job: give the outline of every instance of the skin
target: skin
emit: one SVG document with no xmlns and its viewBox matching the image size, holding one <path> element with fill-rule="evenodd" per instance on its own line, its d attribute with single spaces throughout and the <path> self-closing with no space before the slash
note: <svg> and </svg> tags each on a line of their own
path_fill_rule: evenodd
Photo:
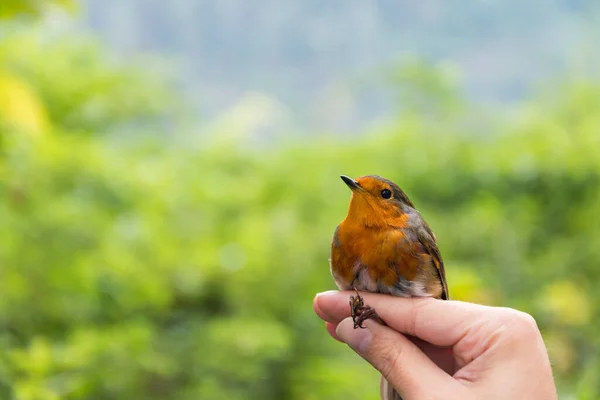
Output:
<svg viewBox="0 0 600 400">
<path fill-rule="evenodd" d="M 405 400 L 420 399 L 468 400 L 483 399 L 510 399 L 547 400 L 558 399 L 547 352 L 539 330 L 533 318 L 527 314 L 511 309 L 485 306 L 455 301 L 440 301 L 429 298 L 403 298 L 371 293 L 363 293 L 366 302 L 374 307 L 388 326 L 383 326 L 372 320 L 365 321 L 365 329 L 354 329 L 352 320 L 349 316 L 348 299 L 352 292 L 331 291 L 318 294 L 314 301 L 315 312 L 325 321 L 327 330 L 334 339 L 345 343 L 376 368 Z"/>
</svg>

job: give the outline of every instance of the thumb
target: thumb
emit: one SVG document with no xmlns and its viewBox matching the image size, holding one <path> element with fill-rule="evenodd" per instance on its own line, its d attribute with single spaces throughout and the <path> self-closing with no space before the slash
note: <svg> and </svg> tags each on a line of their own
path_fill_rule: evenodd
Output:
<svg viewBox="0 0 600 400">
<path fill-rule="evenodd" d="M 405 400 L 414 399 L 429 399 L 442 398 L 447 399 L 450 393 L 461 399 L 460 394 L 466 389 L 445 372 L 436 366 L 420 349 L 404 336 L 388 327 L 379 324 L 371 320 L 364 321 L 365 329 L 354 329 L 352 318 L 347 318 L 340 322 L 336 330 L 337 336 L 378 370 Z"/>
</svg>

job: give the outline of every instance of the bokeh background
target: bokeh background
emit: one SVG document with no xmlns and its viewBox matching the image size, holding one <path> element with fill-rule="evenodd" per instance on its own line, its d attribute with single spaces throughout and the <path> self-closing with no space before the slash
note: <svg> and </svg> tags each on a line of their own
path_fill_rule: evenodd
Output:
<svg viewBox="0 0 600 400">
<path fill-rule="evenodd" d="M 394 180 L 406 190 L 435 231 L 446 262 L 451 296 L 458 299 L 521 309 L 536 317 L 549 350 L 562 399 L 600 399 L 600 82 L 598 78 L 599 12 L 597 1 L 473 1 L 282 1 L 0 0 L 0 399 L 38 400 L 73 399 L 299 399 L 377 399 L 378 375 L 348 348 L 330 339 L 310 305 L 316 292 L 334 288 L 328 265 L 329 242 L 334 228 L 345 215 L 349 194 L 338 175 L 379 174 Z"/>
</svg>

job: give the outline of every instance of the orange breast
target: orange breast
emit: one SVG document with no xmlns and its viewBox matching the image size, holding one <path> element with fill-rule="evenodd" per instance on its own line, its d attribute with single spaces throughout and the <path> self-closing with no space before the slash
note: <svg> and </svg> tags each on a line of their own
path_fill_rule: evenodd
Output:
<svg viewBox="0 0 600 400">
<path fill-rule="evenodd" d="M 371 285 L 363 283 L 363 290 L 379 291 L 382 286 L 393 287 L 398 284 L 399 277 L 409 281 L 414 281 L 423 263 L 430 262 L 430 259 L 425 260 L 423 250 L 418 242 L 414 243 L 408 241 L 402 229 L 390 227 L 380 228 L 368 228 L 343 221 L 338 228 L 332 245 L 331 260 L 331 271 L 341 289 L 351 289 L 356 279 L 365 280 L 370 279 Z"/>
</svg>

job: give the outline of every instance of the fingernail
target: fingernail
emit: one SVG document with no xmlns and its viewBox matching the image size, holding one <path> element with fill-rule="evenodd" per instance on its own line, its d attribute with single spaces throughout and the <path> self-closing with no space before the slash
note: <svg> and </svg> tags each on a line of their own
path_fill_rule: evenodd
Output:
<svg viewBox="0 0 600 400">
<path fill-rule="evenodd" d="M 327 307 L 327 303 L 331 303 L 328 298 L 340 292 L 335 290 L 331 290 L 320 293 L 317 293 L 313 301 L 313 306 L 315 310 L 319 317 L 327 321 L 333 321 L 336 319 L 329 312 L 331 307 Z"/>
<path fill-rule="evenodd" d="M 320 292 L 322 293 L 317 293 L 315 297 L 329 296 L 334 295 L 340 292 L 337 290 L 328 290 L 330 291 Z"/>
<path fill-rule="evenodd" d="M 366 328 L 354 328 L 354 324 L 352 318 L 349 317 L 340 322 L 336 330 L 336 333 L 339 338 L 360 354 L 365 354 L 371 342 L 373 336 L 369 326 L 371 321 L 365 321 L 364 326 Z"/>
</svg>

